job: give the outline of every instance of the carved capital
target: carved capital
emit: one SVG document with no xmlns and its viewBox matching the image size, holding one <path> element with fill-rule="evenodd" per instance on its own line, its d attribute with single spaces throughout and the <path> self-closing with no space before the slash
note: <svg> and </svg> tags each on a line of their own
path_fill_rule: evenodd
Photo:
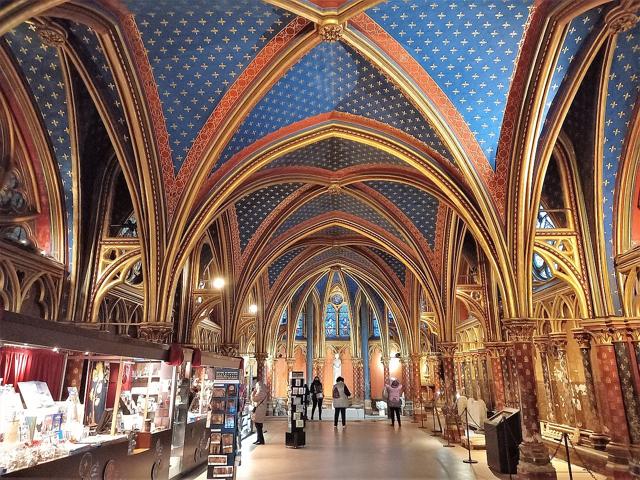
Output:
<svg viewBox="0 0 640 480">
<path fill-rule="evenodd" d="M 268 354 L 263 352 L 257 352 L 259 353 L 255 353 L 254 356 L 256 360 L 257 363 L 264 363 L 268 357 Z"/>
<path fill-rule="evenodd" d="M 567 338 L 565 333 L 561 332 L 559 333 L 553 333 L 549 335 L 549 340 L 551 348 L 555 351 L 556 355 L 566 351 L 567 345 Z"/>
<path fill-rule="evenodd" d="M 536 328 L 537 324 L 533 319 L 520 319 L 507 319 L 503 320 L 503 324 L 508 331 L 510 340 L 516 342 L 532 342 L 534 332 Z"/>
<path fill-rule="evenodd" d="M 352 359 L 352 363 L 354 367 L 359 367 L 363 366 L 363 362 L 362 358 L 358 357 L 353 357 Z"/>
<path fill-rule="evenodd" d="M 335 23 L 328 23 L 319 27 L 319 33 L 323 40 L 328 42 L 332 42 L 339 41 L 343 34 L 344 29 L 343 25 Z"/>
<path fill-rule="evenodd" d="M 639 22 L 638 10 L 640 7 L 640 1 L 636 0 L 621 0 L 618 5 L 610 10 L 605 17 L 605 23 L 611 32 L 615 34 L 627 31 L 634 27 Z"/>
<path fill-rule="evenodd" d="M 441 352 L 444 357 L 453 357 L 456 352 L 458 345 L 456 342 L 441 342 L 436 346 L 438 346 L 438 350 Z"/>
<path fill-rule="evenodd" d="M 534 336 L 533 338 L 533 342 L 535 346 L 542 355 L 544 355 L 548 354 L 549 348 L 549 338 L 546 336 Z"/>
<path fill-rule="evenodd" d="M 591 349 L 591 336 L 588 332 L 581 328 L 572 329 L 572 334 L 578 345 L 580 349 Z"/>
<path fill-rule="evenodd" d="M 390 363 L 390 358 L 388 357 L 382 357 L 381 360 L 381 364 L 382 362 L 383 366 L 388 368 Z"/>
<path fill-rule="evenodd" d="M 239 345 L 236 343 L 226 343 L 220 345 L 220 353 L 225 356 L 238 356 L 239 352 Z"/>
<path fill-rule="evenodd" d="M 50 47 L 57 48 L 62 48 L 67 41 L 68 36 L 66 30 L 57 24 L 47 20 L 47 21 L 40 23 L 36 25 L 36 32 L 39 36 L 44 44 Z"/>
<path fill-rule="evenodd" d="M 498 358 L 505 355 L 507 346 L 506 342 L 485 342 L 485 349 L 489 356 L 494 358 Z"/>
<path fill-rule="evenodd" d="M 155 343 L 169 344 L 172 340 L 173 330 L 173 325 L 166 323 L 143 323 L 138 326 L 138 337 L 143 340 L 149 341 Z"/>
</svg>

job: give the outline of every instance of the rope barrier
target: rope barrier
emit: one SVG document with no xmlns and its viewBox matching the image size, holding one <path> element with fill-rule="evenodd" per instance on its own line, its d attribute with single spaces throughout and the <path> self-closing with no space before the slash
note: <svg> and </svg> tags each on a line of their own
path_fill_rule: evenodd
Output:
<svg viewBox="0 0 640 480">
<path fill-rule="evenodd" d="M 586 463 L 581 456 L 578 450 L 577 450 L 570 437 L 567 436 L 569 442 L 573 450 L 581 463 L 582 463 L 583 467 L 591 477 L 595 480 L 597 480 L 597 479 L 594 474 L 589 468 Z"/>
</svg>

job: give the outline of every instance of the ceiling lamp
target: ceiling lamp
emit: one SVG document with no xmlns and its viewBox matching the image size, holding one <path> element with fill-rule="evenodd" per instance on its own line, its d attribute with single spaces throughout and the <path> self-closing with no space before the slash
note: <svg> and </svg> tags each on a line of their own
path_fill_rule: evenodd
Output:
<svg viewBox="0 0 640 480">
<path fill-rule="evenodd" d="M 252 314 L 256 314 L 258 310 L 258 306 L 256 304 L 253 304 L 249 305 L 249 312 Z"/>
<path fill-rule="evenodd" d="M 216 277 L 213 281 L 213 288 L 220 290 L 221 289 L 225 286 L 225 282 L 224 278 L 220 277 Z"/>
</svg>

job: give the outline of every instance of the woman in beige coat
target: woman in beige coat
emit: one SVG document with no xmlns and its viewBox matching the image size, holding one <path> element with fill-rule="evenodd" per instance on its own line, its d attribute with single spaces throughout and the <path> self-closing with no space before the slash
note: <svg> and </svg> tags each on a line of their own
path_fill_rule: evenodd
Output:
<svg viewBox="0 0 640 480">
<path fill-rule="evenodd" d="M 266 444 L 265 443 L 263 432 L 263 424 L 265 420 L 267 411 L 267 398 L 268 394 L 265 386 L 261 381 L 257 381 L 254 387 L 251 398 L 253 408 L 252 418 L 256 427 L 257 433 L 257 440 L 253 444 L 260 445 Z"/>
</svg>

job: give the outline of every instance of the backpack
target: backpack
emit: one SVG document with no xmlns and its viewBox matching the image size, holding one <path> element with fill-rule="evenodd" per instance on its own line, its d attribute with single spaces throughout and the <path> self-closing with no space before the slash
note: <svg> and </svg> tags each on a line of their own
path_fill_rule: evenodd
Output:
<svg viewBox="0 0 640 480">
<path fill-rule="evenodd" d="M 400 393 L 400 388 L 389 388 L 389 403 L 394 405 L 401 404 Z"/>
</svg>

